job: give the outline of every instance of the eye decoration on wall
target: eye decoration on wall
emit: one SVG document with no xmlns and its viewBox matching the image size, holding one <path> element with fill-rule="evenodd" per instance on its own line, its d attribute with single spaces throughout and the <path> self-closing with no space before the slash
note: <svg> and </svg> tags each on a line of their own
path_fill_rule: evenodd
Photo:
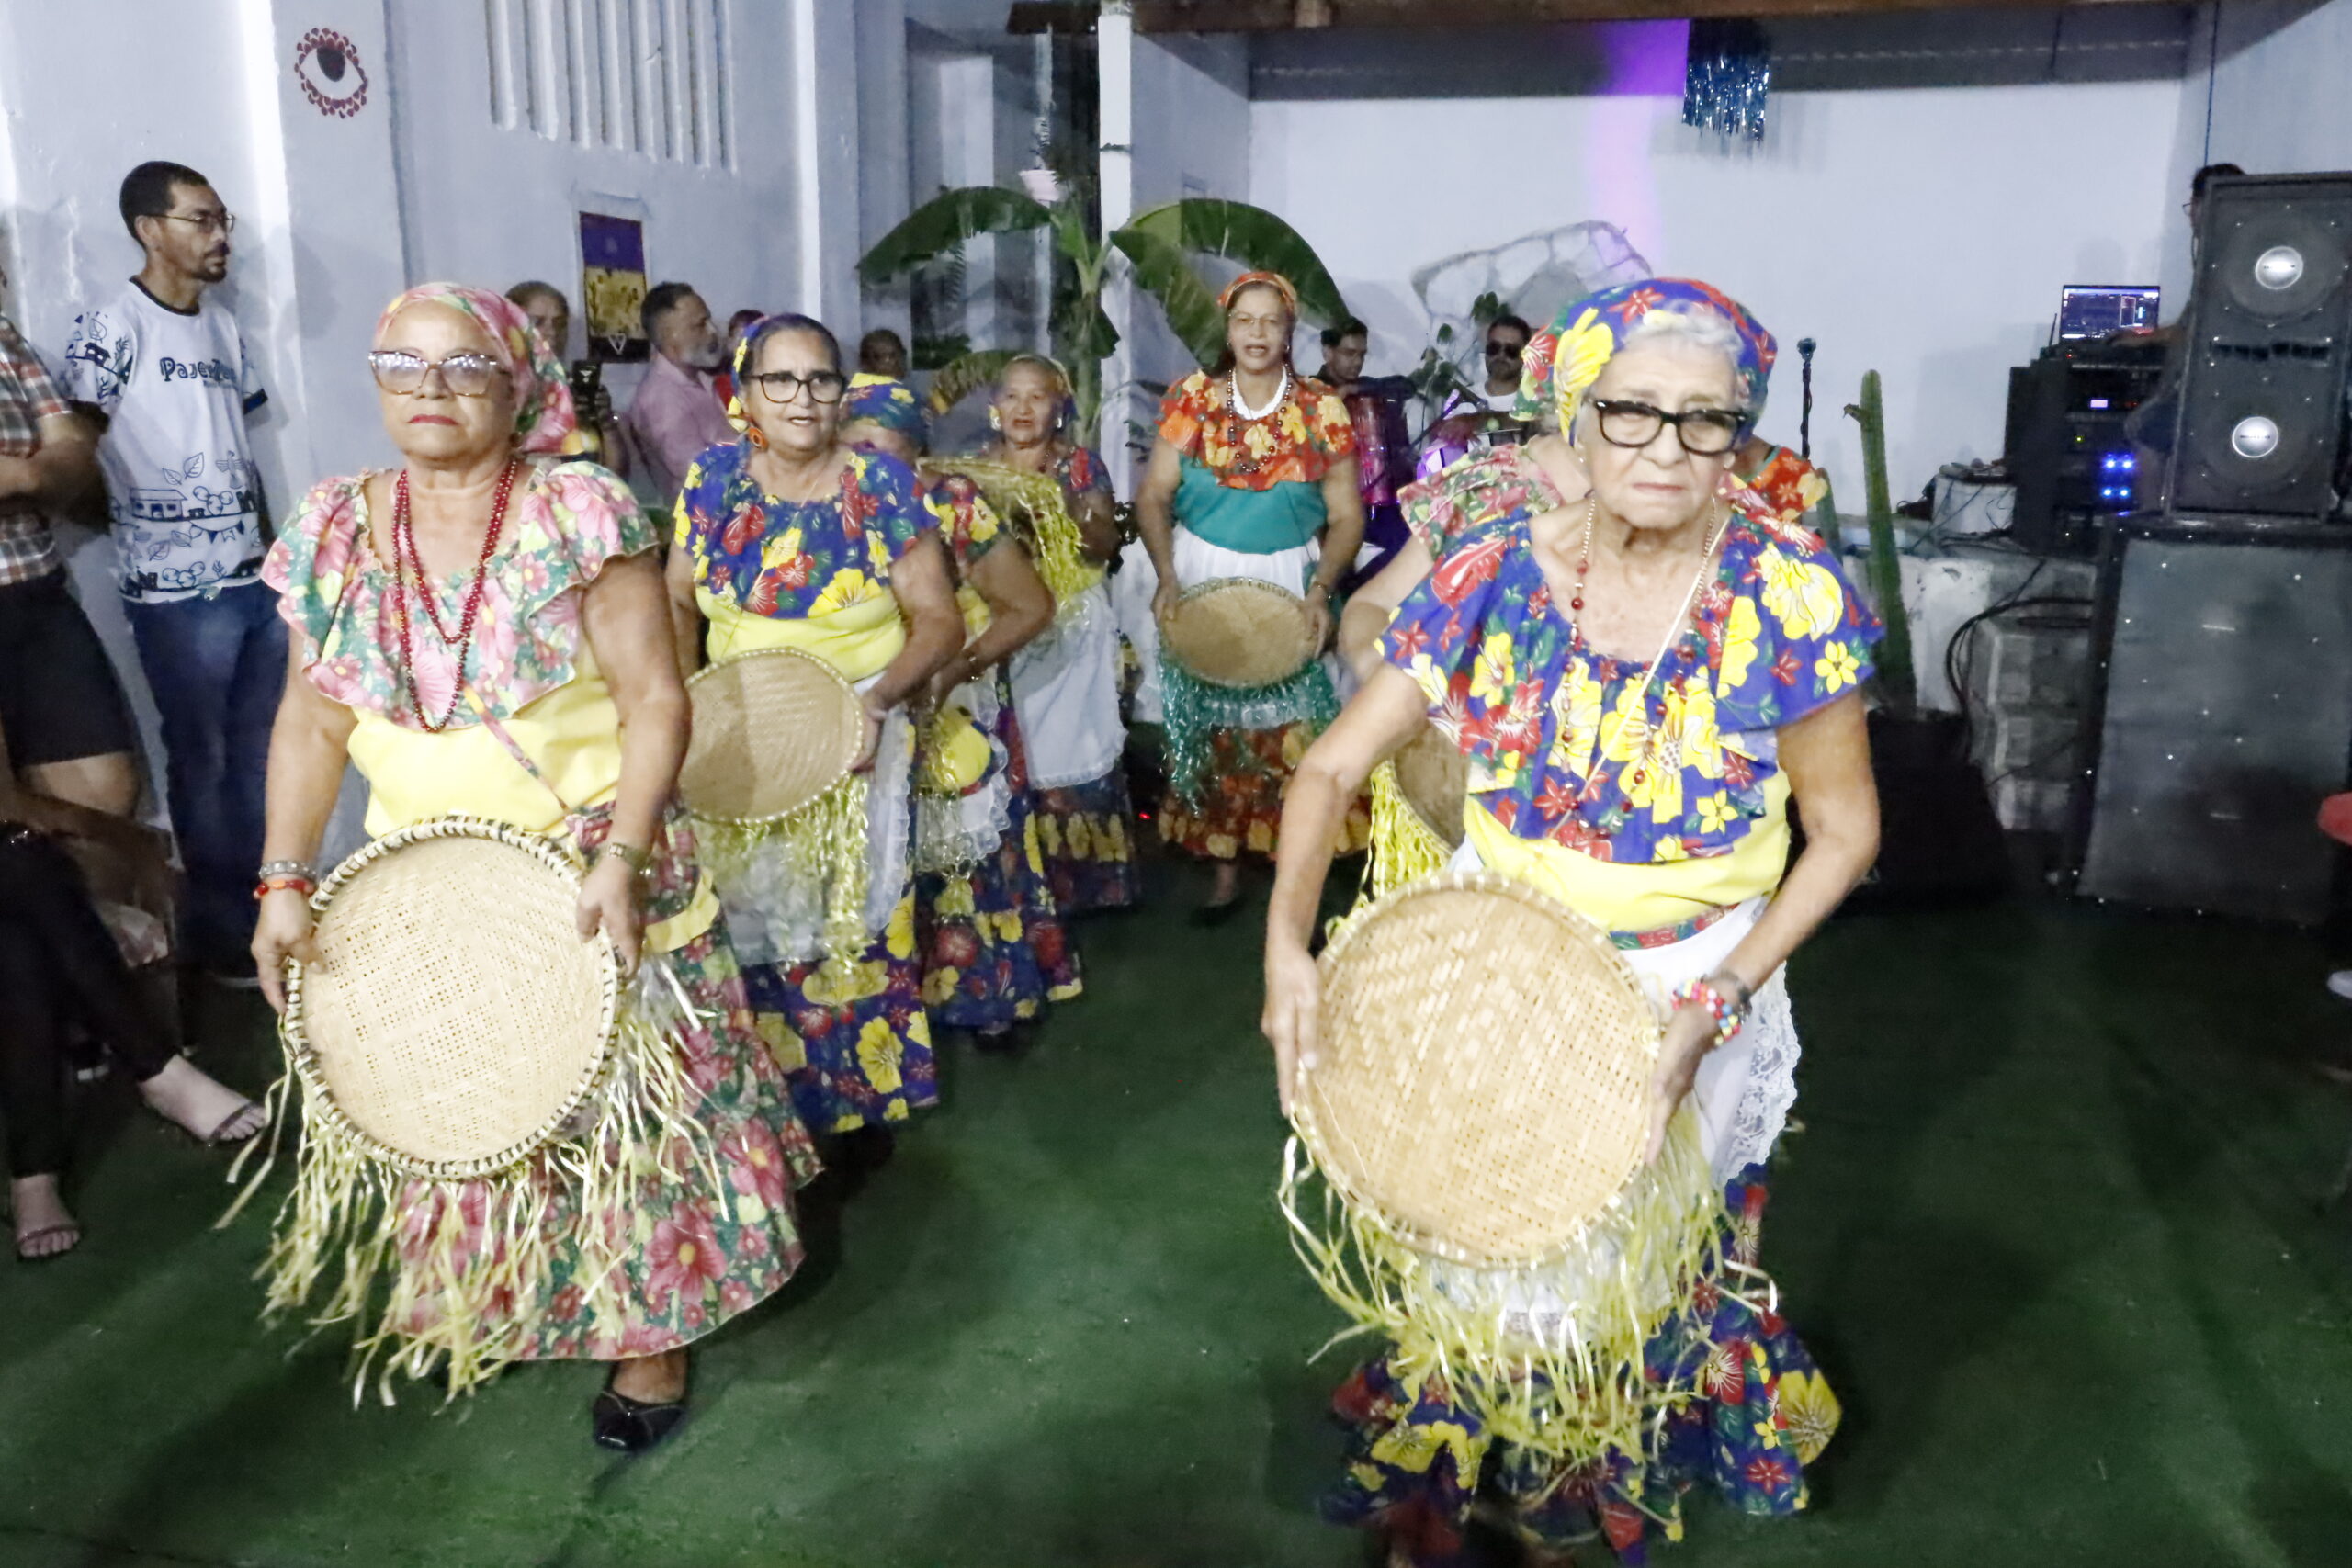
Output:
<svg viewBox="0 0 2352 1568">
<path fill-rule="evenodd" d="M 318 28 L 306 32 L 298 44 L 293 68 L 297 81 L 312 106 L 328 118 L 350 118 L 366 105 L 369 82 L 350 38 L 331 28 Z"/>
</svg>

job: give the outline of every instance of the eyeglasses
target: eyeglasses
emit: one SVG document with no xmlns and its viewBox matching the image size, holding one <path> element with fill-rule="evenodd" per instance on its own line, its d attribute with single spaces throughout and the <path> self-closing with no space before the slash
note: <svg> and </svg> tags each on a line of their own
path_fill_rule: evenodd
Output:
<svg viewBox="0 0 2352 1568">
<path fill-rule="evenodd" d="M 1593 400 L 1600 434 L 1611 446 L 1634 450 L 1649 446 L 1665 427 L 1672 425 L 1684 453 L 1693 456 L 1710 457 L 1726 454 L 1736 443 L 1747 418 L 1741 410 L 1699 409 L 1672 414 L 1643 402 Z"/>
<path fill-rule="evenodd" d="M 156 215 L 167 220 L 190 224 L 206 233 L 217 233 L 224 237 L 234 232 L 237 222 L 234 214 L 224 212 L 189 215 L 174 213 Z"/>
<path fill-rule="evenodd" d="M 771 403 L 787 404 L 796 400 L 804 386 L 808 390 L 811 400 L 818 405 L 833 405 L 842 400 L 847 386 L 846 378 L 835 371 L 818 371 L 804 377 L 789 371 L 775 371 L 745 378 Z"/>
<path fill-rule="evenodd" d="M 1517 359 L 1523 355 L 1524 344 L 1490 342 L 1485 347 L 1486 357 Z"/>
<path fill-rule="evenodd" d="M 486 396 L 494 377 L 506 374 L 505 367 L 488 355 L 465 351 L 436 361 L 428 361 L 413 352 L 399 350 L 372 351 L 368 357 L 377 384 L 384 390 L 400 396 L 419 393 L 432 372 L 438 370 L 445 389 L 452 395 L 469 398 Z"/>
</svg>

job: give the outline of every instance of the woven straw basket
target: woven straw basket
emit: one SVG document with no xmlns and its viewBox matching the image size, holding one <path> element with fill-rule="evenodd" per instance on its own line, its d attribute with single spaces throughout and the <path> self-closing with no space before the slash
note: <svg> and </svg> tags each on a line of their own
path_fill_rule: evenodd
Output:
<svg viewBox="0 0 2352 1568">
<path fill-rule="evenodd" d="M 738 655 L 700 671 L 687 682 L 692 709 L 692 738 L 680 777 L 680 796 L 695 816 L 712 822 L 755 826 L 779 821 L 808 806 L 849 773 L 865 744 L 865 714 L 856 692 L 830 664 L 797 649 L 772 649 Z"/>
<path fill-rule="evenodd" d="M 1256 579 L 1225 578 L 1201 582 L 1184 592 L 1162 634 L 1163 644 L 1193 676 L 1211 685 L 1251 690 L 1272 685 L 1299 672 L 1317 654 L 1304 599 Z"/>
<path fill-rule="evenodd" d="M 1422 825 L 1449 849 L 1458 849 L 1464 837 L 1464 815 L 1469 772 L 1467 756 L 1434 724 L 1427 725 L 1392 759 L 1400 795 Z"/>
<path fill-rule="evenodd" d="M 326 1118 L 364 1151 L 409 1176 L 463 1179 L 506 1168 L 552 1140 L 602 1089 L 613 1061 L 621 993 L 619 961 L 606 938 L 582 942 L 574 919 L 582 876 L 571 852 L 550 840 L 498 823 L 454 816 L 401 829 L 360 849 L 334 871 L 314 896 L 316 964 L 288 963 L 282 1035 L 314 1122 Z"/>
<path fill-rule="evenodd" d="M 1545 896 L 1489 873 L 1424 879 L 1387 897 L 1342 928 L 1320 959 L 1323 989 L 1318 1064 L 1306 1077 L 1295 1112 L 1296 1132 L 1332 1187 L 1413 1249 L 1485 1269 L 1532 1265 L 1559 1257 L 1622 1192 L 1638 1168 L 1651 1119 L 1649 1087 L 1661 1032 L 1635 978 L 1603 933 Z"/>
</svg>

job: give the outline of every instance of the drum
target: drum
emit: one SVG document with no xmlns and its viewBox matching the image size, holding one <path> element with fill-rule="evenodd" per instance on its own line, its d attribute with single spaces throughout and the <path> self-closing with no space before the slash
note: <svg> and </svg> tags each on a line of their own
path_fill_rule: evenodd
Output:
<svg viewBox="0 0 2352 1568">
<path fill-rule="evenodd" d="M 1301 672 L 1317 655 L 1306 604 L 1300 596 L 1254 578 L 1227 578 L 1206 581 L 1184 592 L 1162 633 L 1161 645 L 1196 681 L 1228 689 L 1253 690 L 1276 685 Z"/>
<path fill-rule="evenodd" d="M 737 827 L 754 827 L 781 822 L 818 800 L 850 773 L 865 746 L 866 721 L 862 701 L 849 682 L 822 660 L 795 649 L 766 649 L 741 654 L 697 671 L 686 683 L 692 709 L 691 739 L 679 781 L 680 796 L 700 820 Z"/>
<path fill-rule="evenodd" d="M 335 869 L 314 896 L 316 963 L 288 964 L 282 1032 L 289 1064 L 303 1086 L 311 1137 L 325 1132 L 403 1175 L 447 1179 L 477 1177 L 513 1168 L 556 1138 L 597 1099 L 613 1067 L 622 988 L 619 960 L 605 937 L 582 942 L 574 920 L 582 877 L 570 850 L 550 840 L 498 823 L 457 816 L 415 825 L 368 844 Z"/>
</svg>

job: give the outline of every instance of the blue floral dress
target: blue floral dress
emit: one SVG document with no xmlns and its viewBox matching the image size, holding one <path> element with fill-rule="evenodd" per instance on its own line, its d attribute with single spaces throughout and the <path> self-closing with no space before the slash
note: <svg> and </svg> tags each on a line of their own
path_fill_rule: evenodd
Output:
<svg viewBox="0 0 2352 1568">
<path fill-rule="evenodd" d="M 1728 862 L 1757 828 L 1778 825 L 1774 731 L 1849 694 L 1871 672 L 1869 647 L 1883 634 L 1822 541 L 1741 491 L 1716 570 L 1664 671 L 1595 652 L 1553 594 L 1531 545 L 1529 521 L 1550 507 L 1537 488 L 1498 483 L 1427 534 L 1447 551 L 1391 623 L 1383 652 L 1423 687 L 1435 719 L 1471 758 L 1470 798 L 1516 839 L 1543 840 L 1599 861 L 1688 876 L 1694 862 Z M 1704 1480 L 1742 1514 L 1784 1516 L 1806 1506 L 1805 1468 L 1825 1449 L 1839 1420 L 1838 1402 L 1756 1273 L 1767 1187 L 1762 1164 L 1743 1168 L 1726 1185 L 1723 1250 L 1732 1268 L 1702 1280 L 1692 1299 L 1649 1343 L 1645 1370 L 1658 1385 L 1695 1380 L 1702 1397 L 1671 1412 L 1649 1447 L 1573 1471 L 1497 1440 L 1436 1375 L 1409 1379 L 1385 1353 L 1361 1367 L 1335 1395 L 1334 1413 L 1351 1433 L 1346 1477 L 1324 1504 L 1335 1522 L 1377 1525 L 1414 1564 L 1444 1568 L 1478 1562 L 1466 1535 L 1476 1502 L 1489 1495 L 1523 1537 L 1556 1551 L 1603 1539 L 1625 1564 L 1645 1563 L 1651 1542 L 1681 1538 L 1683 1495 Z M 1690 927 L 1619 934 L 1620 945 L 1665 945 L 1692 934 Z"/>
<path fill-rule="evenodd" d="M 696 588 L 749 614 L 780 619 L 819 616 L 865 606 L 890 593 L 889 570 L 937 521 L 909 467 L 889 456 L 860 450 L 849 461 L 839 494 L 813 502 L 786 501 L 765 493 L 749 471 L 749 446 L 740 442 L 712 446 L 690 467 L 678 502 L 673 547 L 690 554 Z M 844 977 L 815 960 L 745 965 L 745 982 L 766 1031 L 786 1061 L 801 1058 L 791 1085 L 801 1116 L 814 1132 L 836 1134 L 908 1119 L 912 1110 L 936 1104 L 938 1085 L 915 937 L 913 885 L 910 874 L 886 927 Z"/>
<path fill-rule="evenodd" d="M 995 689 L 997 715 L 989 733 L 992 761 L 974 789 L 986 789 L 1001 775 L 1009 794 L 1007 829 L 998 844 L 967 870 L 922 873 L 918 878 L 918 926 L 924 960 L 923 994 L 937 1024 L 992 1034 L 1039 1017 L 1046 1002 L 1072 999 L 1083 991 L 1078 955 L 1070 945 L 1046 874 L 1015 705 L 1001 666 L 983 678 Z M 950 476 L 931 493 L 960 581 L 968 581 L 970 571 L 1001 541 L 1001 525 L 970 479 Z"/>
</svg>

